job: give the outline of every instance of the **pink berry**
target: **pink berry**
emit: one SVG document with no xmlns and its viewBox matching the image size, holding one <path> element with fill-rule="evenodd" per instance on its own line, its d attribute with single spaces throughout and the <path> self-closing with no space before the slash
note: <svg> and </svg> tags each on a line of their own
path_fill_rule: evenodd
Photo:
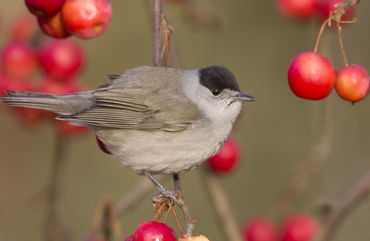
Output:
<svg viewBox="0 0 370 241">
<path fill-rule="evenodd" d="M 247 241 L 276 241 L 277 239 L 277 232 L 273 224 L 268 220 L 264 218 L 255 218 L 251 220 L 250 220 L 245 226 L 243 230 L 244 239 Z"/>
<path fill-rule="evenodd" d="M 277 0 L 277 6 L 280 11 L 284 16 L 298 18 L 303 19 L 307 19 L 314 16 L 316 12 L 316 1 L 318 0 Z"/>
<path fill-rule="evenodd" d="M 330 12 L 335 10 L 335 8 L 336 4 L 345 2 L 347 0 L 317 0 L 317 10 L 320 14 L 321 16 L 324 20 L 328 18 L 330 14 Z M 341 19 L 342 20 L 344 21 L 351 20 L 354 18 L 356 10 L 356 6 L 352 6 L 354 7 L 349 8 Z"/>
<path fill-rule="evenodd" d="M 240 160 L 241 155 L 241 151 L 239 146 L 238 145 L 232 138 L 228 138 L 217 154 L 216 154 L 212 157 L 208 159 L 208 165 L 212 171 L 216 173 L 223 174 L 230 173 L 237 165 Z"/>
<path fill-rule="evenodd" d="M 298 214 L 300 215 L 295 215 L 290 217 L 284 222 L 282 232 L 282 241 L 308 241 L 312 240 L 318 229 L 319 224 L 318 223 L 314 218 L 309 215 L 303 214 Z"/>
<path fill-rule="evenodd" d="M 312 100 L 319 100 L 324 98 L 328 96 L 331 92 L 334 86 L 335 82 L 336 75 L 336 71 L 334 67 L 330 61 L 326 58 L 314 52 L 303 52 L 296 57 L 292 62 L 289 68 L 288 73 L 288 81 L 291 89 L 295 95 L 302 98 Z"/>
<path fill-rule="evenodd" d="M 112 154 L 106 147 L 104 143 L 96 136 L 95 135 L 97 143 L 101 151 L 102 151 L 107 154 Z"/>
<path fill-rule="evenodd" d="M 23 42 L 19 41 L 12 41 L 7 43 L 3 49 L 1 53 L 1 61 L 2 65 L 1 67 L 4 74 L 11 78 L 20 79 L 25 79 L 30 77 L 36 72 L 38 64 L 37 59 L 36 53 L 33 49 Z"/>
<path fill-rule="evenodd" d="M 78 37 L 85 39 L 93 38 L 98 36 L 102 34 L 105 30 L 107 26 L 110 21 L 112 13 L 112 8 L 109 0 L 66 0 L 62 10 L 62 15 L 66 28 L 72 33 Z"/>
<path fill-rule="evenodd" d="M 68 81 L 72 78 L 76 76 L 83 66 L 85 59 L 83 51 L 80 45 L 70 40 L 50 40 L 40 51 L 39 58 L 41 66 L 46 74 L 51 78 L 63 82 Z"/>
<path fill-rule="evenodd" d="M 339 70 L 337 76 L 335 88 L 339 96 L 345 100 L 353 102 L 357 102 L 363 100 L 367 96 L 369 91 L 370 81 L 369 76 L 367 72 L 362 66 L 353 64 Z"/>
<path fill-rule="evenodd" d="M 44 17 L 47 16 L 52 16 L 56 14 L 56 13 L 60 11 L 65 1 L 66 0 L 25 0 L 26 5 L 30 12 L 35 15 Z"/>
<path fill-rule="evenodd" d="M 149 221 L 151 222 L 146 222 L 137 227 L 133 235 L 133 240 L 136 241 L 176 241 L 177 239 L 175 231 L 170 227 L 166 224 L 153 221 Z"/>
<path fill-rule="evenodd" d="M 67 31 L 65 27 L 60 13 L 57 13 L 56 15 L 49 17 L 38 17 L 38 23 L 43 32 L 47 35 L 51 37 L 60 39 L 69 37 L 71 34 Z"/>
</svg>

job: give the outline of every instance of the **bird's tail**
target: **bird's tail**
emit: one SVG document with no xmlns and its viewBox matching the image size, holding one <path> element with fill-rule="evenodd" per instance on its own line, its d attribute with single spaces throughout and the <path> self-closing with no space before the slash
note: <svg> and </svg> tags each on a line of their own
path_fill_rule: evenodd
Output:
<svg viewBox="0 0 370 241">
<path fill-rule="evenodd" d="M 90 107 L 92 103 L 91 96 L 90 92 L 82 92 L 74 94 L 68 94 L 62 95 L 42 93 L 34 92 L 12 91 L 5 91 L 5 96 L 0 97 L 0 102 L 1 102 L 9 106 L 15 106 L 31 108 L 47 110 L 61 115 L 69 115 L 80 112 L 85 109 Z"/>
</svg>

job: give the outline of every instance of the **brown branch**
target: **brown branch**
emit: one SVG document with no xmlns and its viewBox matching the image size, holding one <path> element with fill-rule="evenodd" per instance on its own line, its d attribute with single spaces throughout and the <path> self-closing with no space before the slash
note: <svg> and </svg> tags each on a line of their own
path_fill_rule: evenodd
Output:
<svg viewBox="0 0 370 241">
<path fill-rule="evenodd" d="M 164 63 L 167 66 L 172 63 L 171 35 L 173 31 L 173 29 L 167 20 L 163 12 L 162 0 L 154 0 L 152 13 L 153 25 L 153 54 L 154 52 L 153 61 L 153 66 L 163 66 Z M 182 210 L 184 214 L 187 228 L 186 233 L 187 236 L 192 236 L 192 230 L 193 232 L 195 222 L 193 218 L 191 217 L 188 205 L 185 201 L 181 186 L 180 178 L 178 174 L 173 175 L 174 184 L 174 188 L 177 195 L 178 200 L 177 204 Z"/>
<path fill-rule="evenodd" d="M 161 26 L 161 20 L 163 12 L 163 0 L 153 0 L 152 5 L 152 19 L 153 39 L 153 65 L 156 66 L 160 66 L 162 65 L 161 52 L 162 45 Z"/>
<path fill-rule="evenodd" d="M 272 213 L 279 213 L 284 214 L 285 211 L 296 197 L 305 190 L 311 179 L 318 171 L 324 161 L 328 159 L 332 148 L 333 136 L 333 117 L 333 105 L 332 100 L 328 99 L 324 104 L 321 115 L 320 126 L 321 127 L 318 131 L 319 135 L 316 142 L 315 142 L 307 156 L 299 166 L 297 170 L 292 178 L 288 184 L 278 195 L 274 200 L 271 206 Z"/>
<path fill-rule="evenodd" d="M 370 169 L 368 169 L 361 177 L 356 180 L 348 187 L 343 191 L 338 194 L 330 201 L 324 203 L 320 205 L 319 209 L 323 215 L 323 220 L 321 224 L 321 227 L 314 240 L 315 241 L 327 241 L 331 239 L 334 235 L 339 227 L 345 219 L 353 210 L 359 203 L 368 199 L 364 199 L 369 196 L 370 190 Z"/>
<path fill-rule="evenodd" d="M 216 177 L 203 168 L 201 172 L 201 176 L 206 190 L 208 194 L 210 200 L 218 217 L 218 219 L 224 231 L 227 238 L 226 240 L 235 241 L 243 241 L 239 228 L 228 200 L 227 196 L 221 186 L 217 182 Z"/>
<path fill-rule="evenodd" d="M 47 194 L 47 205 L 43 237 L 45 241 L 62 241 L 71 240 L 63 225 L 59 217 L 57 209 L 57 202 L 59 198 L 60 190 L 60 182 L 61 176 L 63 169 L 65 158 L 64 158 L 66 145 L 67 143 L 63 136 L 58 132 L 56 130 L 56 135 L 54 155 L 52 164 L 52 168 L 50 173 L 50 177 L 48 183 Z"/>
<path fill-rule="evenodd" d="M 347 10 L 360 2 L 360 0 L 348 0 L 348 1 L 341 3 L 337 3 L 335 7 L 335 10 L 330 13 L 329 20 L 329 27 L 331 21 L 340 22 L 341 22 L 341 18 L 345 15 Z"/>
<path fill-rule="evenodd" d="M 194 228 L 194 226 L 196 222 L 192 217 L 190 213 L 189 207 L 185 201 L 182 189 L 180 180 L 180 176 L 178 174 L 174 174 L 173 176 L 174 184 L 174 189 L 176 193 L 177 200 L 177 204 L 182 210 L 183 211 L 186 222 L 187 229 L 186 230 L 186 234 L 189 238 L 190 237 L 192 236 L 192 232 Z"/>
</svg>

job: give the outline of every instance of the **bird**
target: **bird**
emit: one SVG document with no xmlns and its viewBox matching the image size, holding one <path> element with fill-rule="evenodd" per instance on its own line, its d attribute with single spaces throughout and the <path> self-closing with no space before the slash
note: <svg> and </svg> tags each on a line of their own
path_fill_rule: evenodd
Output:
<svg viewBox="0 0 370 241">
<path fill-rule="evenodd" d="M 19 106 L 47 110 L 57 114 L 57 120 L 68 121 L 73 124 L 85 126 L 94 130 L 97 137 L 104 145 L 106 149 L 116 157 L 122 165 L 140 174 L 146 175 L 159 190 L 161 194 L 172 196 L 161 184 L 154 179 L 153 174 L 174 174 L 179 175 L 194 168 L 202 163 L 217 152 L 230 134 L 233 126 L 241 110 L 242 102 L 256 100 L 253 96 L 241 92 L 235 76 L 226 67 L 215 65 L 196 69 L 181 69 L 166 67 L 142 66 L 133 68 L 117 74 L 108 75 L 109 83 L 92 90 L 60 95 L 56 94 L 16 91 L 9 90 L 5 91 L 5 96 L 0 97 L 0 102 L 10 106 Z"/>
</svg>

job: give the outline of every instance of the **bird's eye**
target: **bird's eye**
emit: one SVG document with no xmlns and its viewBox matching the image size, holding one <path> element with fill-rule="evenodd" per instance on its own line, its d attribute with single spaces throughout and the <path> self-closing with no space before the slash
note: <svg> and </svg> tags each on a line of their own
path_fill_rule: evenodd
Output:
<svg viewBox="0 0 370 241">
<path fill-rule="evenodd" d="M 221 91 L 220 89 L 214 88 L 216 89 L 212 89 L 211 91 L 214 96 L 216 96 L 220 95 Z"/>
</svg>

